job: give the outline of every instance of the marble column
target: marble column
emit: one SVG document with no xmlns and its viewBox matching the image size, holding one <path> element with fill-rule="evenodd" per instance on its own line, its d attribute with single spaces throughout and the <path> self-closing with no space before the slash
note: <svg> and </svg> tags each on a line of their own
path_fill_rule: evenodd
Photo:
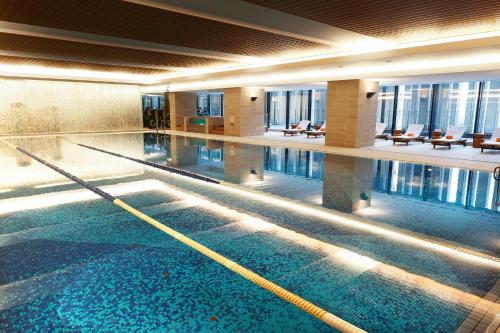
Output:
<svg viewBox="0 0 500 333">
<path fill-rule="evenodd" d="M 228 88 L 224 89 L 224 134 L 232 136 L 252 136 L 264 134 L 264 101 L 265 97 L 264 89 L 245 87 L 237 87 L 235 88 Z"/>
<path fill-rule="evenodd" d="M 329 81 L 327 87 L 326 118 L 327 123 L 325 144 L 331 146 L 355 148 L 370 146 L 374 144 L 376 118 L 377 102 L 378 82 L 363 80 L 343 80 L 339 81 Z M 367 97 L 367 92 L 373 92 L 375 93 L 371 98 Z"/>
</svg>

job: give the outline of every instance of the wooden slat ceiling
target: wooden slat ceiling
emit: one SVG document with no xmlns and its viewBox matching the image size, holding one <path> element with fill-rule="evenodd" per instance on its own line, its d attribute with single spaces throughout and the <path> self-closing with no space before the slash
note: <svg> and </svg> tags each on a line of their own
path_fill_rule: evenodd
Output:
<svg viewBox="0 0 500 333">
<path fill-rule="evenodd" d="M 79 58 L 83 61 L 86 59 L 119 62 L 127 62 L 149 65 L 184 67 L 196 67 L 214 65 L 222 65 L 227 63 L 223 61 L 198 57 L 139 50 L 117 47 L 65 41 L 46 38 L 0 33 L 0 50 L 19 52 L 38 53 L 54 56 L 75 57 Z"/>
<path fill-rule="evenodd" d="M 469 34 L 500 30 L 500 0 L 407 0 L 403 1 L 385 0 L 316 0 L 312 1 L 298 0 L 244 0 L 248 2 L 266 7 L 359 33 L 375 37 L 388 39 L 399 42 L 410 42 L 464 35 Z"/>
<path fill-rule="evenodd" d="M 47 59 L 31 58 L 7 56 L 0 55 L 0 64 L 18 65 L 41 66 L 60 69 L 87 70 L 105 72 L 116 72 L 146 75 L 162 75 L 172 73 L 169 71 L 154 69 L 112 65 L 106 65 L 89 63 L 72 61 L 52 60 Z"/>
<path fill-rule="evenodd" d="M 304 40 L 201 18 L 115 0 L 0 0 L 0 20 L 103 35 L 160 43 L 248 56 L 266 57 L 288 55 L 312 49 L 329 49 L 326 45 Z"/>
</svg>

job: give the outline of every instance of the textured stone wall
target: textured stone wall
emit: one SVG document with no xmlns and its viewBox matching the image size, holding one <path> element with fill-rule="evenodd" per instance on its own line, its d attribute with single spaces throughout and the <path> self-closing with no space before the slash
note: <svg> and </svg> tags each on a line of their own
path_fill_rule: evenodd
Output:
<svg viewBox="0 0 500 333">
<path fill-rule="evenodd" d="M 142 116 L 139 86 L 127 85 L 98 83 L 13 79 L 0 79 L 0 134 L 16 134 L 92 131 L 119 130 L 137 129 L 142 128 Z"/>
<path fill-rule="evenodd" d="M 184 130 L 184 117 L 197 115 L 196 109 L 197 97 L 196 93 L 192 92 L 177 92 L 173 93 L 169 93 L 170 113 L 170 128 L 176 130 Z"/>
</svg>

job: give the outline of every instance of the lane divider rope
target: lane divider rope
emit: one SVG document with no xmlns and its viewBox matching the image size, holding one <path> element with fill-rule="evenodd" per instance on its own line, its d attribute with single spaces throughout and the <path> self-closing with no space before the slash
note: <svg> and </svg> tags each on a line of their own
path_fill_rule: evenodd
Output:
<svg viewBox="0 0 500 333">
<path fill-rule="evenodd" d="M 225 257 L 205 246 L 193 240 L 181 233 L 167 226 L 127 204 L 121 200 L 73 175 L 31 153 L 20 147 L 17 147 L 3 140 L 2 141 L 11 147 L 27 155 L 35 160 L 61 174 L 91 191 L 108 200 L 140 219 L 174 238 L 232 271 L 286 301 L 296 306 L 306 312 L 314 316 L 329 326 L 341 332 L 350 333 L 360 333 L 365 331 L 316 305 L 289 291 L 259 275 L 256 273 Z"/>
<path fill-rule="evenodd" d="M 243 189 L 233 184 L 223 181 L 221 181 L 208 177 L 169 166 L 166 166 L 116 153 L 82 144 L 75 144 L 82 147 L 129 160 L 155 168 L 186 176 L 192 178 L 240 190 L 259 194 L 262 192 L 248 189 Z M 396 231 L 400 234 L 406 237 L 412 238 L 449 249 L 481 258 L 492 261 L 494 263 L 498 263 L 498 258 L 487 254 L 462 247 L 419 235 L 409 234 L 400 231 Z M 292 203 L 294 203 L 293 200 L 281 198 L 280 199 Z M 275 197 L 277 196 L 266 193 L 261 194 L 264 195 L 271 197 Z M 322 207 L 314 207 L 317 209 L 326 210 Z"/>
</svg>

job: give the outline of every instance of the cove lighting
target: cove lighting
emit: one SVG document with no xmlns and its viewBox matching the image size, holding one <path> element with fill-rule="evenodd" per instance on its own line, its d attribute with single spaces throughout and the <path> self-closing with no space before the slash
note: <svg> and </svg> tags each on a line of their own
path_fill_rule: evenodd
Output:
<svg viewBox="0 0 500 333">
<path fill-rule="evenodd" d="M 156 82 L 158 78 L 154 76 L 135 74 L 120 72 L 109 72 L 56 68 L 52 68 L 40 66 L 20 65 L 0 64 L 0 75 L 9 76 L 31 76 L 36 77 L 40 76 L 45 77 L 52 77 L 64 79 L 81 79 L 104 80 L 110 80 L 124 82 L 134 82 L 144 84 L 152 84 Z"/>
</svg>

